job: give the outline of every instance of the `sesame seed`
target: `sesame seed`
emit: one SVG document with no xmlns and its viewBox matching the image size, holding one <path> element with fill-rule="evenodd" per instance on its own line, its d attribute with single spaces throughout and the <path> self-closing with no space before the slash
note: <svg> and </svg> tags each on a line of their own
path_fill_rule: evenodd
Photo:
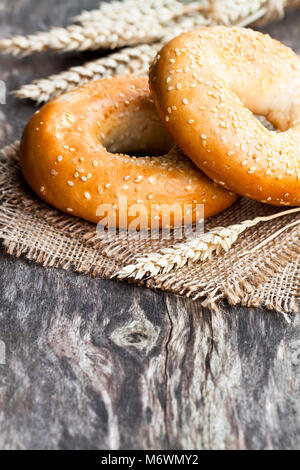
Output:
<svg viewBox="0 0 300 470">
<path fill-rule="evenodd" d="M 122 188 L 124 190 L 126 190 L 130 187 L 128 185 L 124 185 Z"/>
<path fill-rule="evenodd" d="M 143 179 L 144 178 L 140 175 L 136 177 L 134 181 L 136 183 L 140 183 Z"/>
<path fill-rule="evenodd" d="M 86 180 L 88 179 L 84 176 L 81 176 L 81 180 L 84 182 L 88 181 Z"/>
<path fill-rule="evenodd" d="M 73 185 L 74 187 L 74 182 L 72 181 L 68 181 L 67 184 L 72 187 Z"/>
<path fill-rule="evenodd" d="M 72 210 L 74 209 L 70 208 L 65 209 L 68 211 L 66 212 L 70 212 L 70 213 L 74 211 Z"/>
<path fill-rule="evenodd" d="M 96 160 L 93 161 L 93 166 L 96 167 L 98 166 L 98 161 Z"/>
<path fill-rule="evenodd" d="M 182 101 L 184 105 L 187 105 L 188 104 L 188 100 L 185 98 L 184 97 Z"/>
<path fill-rule="evenodd" d="M 176 87 L 179 91 L 182 87 L 182 86 L 179 82 L 176 86 Z"/>
<path fill-rule="evenodd" d="M 131 176 L 127 175 L 125 177 L 124 175 L 124 180 L 127 181 L 131 178 L 129 177 Z"/>
<path fill-rule="evenodd" d="M 43 186 L 41 186 L 40 191 L 42 193 L 46 192 L 45 191 L 45 187 Z"/>
<path fill-rule="evenodd" d="M 185 190 L 189 192 L 190 191 L 192 190 L 192 186 L 190 185 L 189 185 L 185 187 Z"/>
<path fill-rule="evenodd" d="M 106 183 L 108 184 L 105 184 L 105 188 L 108 188 L 106 189 L 110 188 L 111 184 L 110 183 Z"/>
<path fill-rule="evenodd" d="M 63 158 L 60 154 L 57 158 L 57 161 L 60 162 L 61 162 Z"/>
<path fill-rule="evenodd" d="M 55 170 L 53 168 L 50 172 L 50 174 L 53 176 L 55 176 L 59 173 Z"/>
<path fill-rule="evenodd" d="M 89 200 L 91 199 L 91 196 L 89 192 L 84 192 L 84 197 Z"/>
<path fill-rule="evenodd" d="M 192 119 L 191 118 L 188 122 L 188 124 L 193 124 L 195 121 Z"/>
<path fill-rule="evenodd" d="M 150 200 L 152 200 L 154 196 L 152 195 L 154 194 L 150 194 L 146 197 Z"/>
</svg>

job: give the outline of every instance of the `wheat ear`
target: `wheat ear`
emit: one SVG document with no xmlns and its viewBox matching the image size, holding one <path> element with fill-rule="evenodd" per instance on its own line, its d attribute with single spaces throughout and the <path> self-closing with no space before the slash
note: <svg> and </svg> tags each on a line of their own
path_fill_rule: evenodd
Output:
<svg viewBox="0 0 300 470">
<path fill-rule="evenodd" d="M 140 0 L 124 0 L 101 4 L 99 8 L 94 10 L 81 12 L 78 16 L 74 17 L 73 21 L 83 25 L 91 23 L 107 21 L 108 20 L 125 19 L 131 22 L 139 20 L 145 16 L 159 18 L 165 22 L 169 21 L 176 16 L 192 12 L 194 7 L 197 9 L 203 5 L 208 3 L 207 0 L 202 0 L 195 2 L 193 2 L 187 6 L 176 0 L 148 0 L 144 2 Z"/>
<path fill-rule="evenodd" d="M 103 58 L 89 62 L 81 66 L 73 67 L 62 73 L 53 75 L 45 79 L 36 80 L 30 84 L 23 85 L 20 89 L 15 92 L 16 96 L 21 99 L 30 99 L 39 103 L 48 101 L 76 87 L 91 81 L 116 75 L 143 74 L 147 74 L 149 66 L 155 54 L 162 46 L 166 42 L 174 36 L 191 29 L 209 24 L 203 15 L 199 14 L 192 17 L 182 17 L 175 26 L 169 30 L 167 35 L 160 42 L 149 45 L 145 44 L 134 47 L 129 47 Z"/>
<path fill-rule="evenodd" d="M 0 156 L 4 157 L 6 159 L 17 159 L 17 156 L 20 145 L 20 141 L 16 140 L 16 141 L 0 149 Z"/>
<path fill-rule="evenodd" d="M 300 208 L 296 208 L 263 217 L 258 217 L 252 220 L 247 220 L 240 223 L 226 227 L 217 227 L 199 237 L 191 239 L 184 243 L 179 243 L 169 248 L 162 249 L 160 253 L 150 253 L 138 258 L 134 264 L 127 265 L 114 275 L 120 279 L 131 278 L 139 280 L 146 276 L 153 277 L 161 273 L 168 273 L 172 270 L 181 268 L 189 263 L 201 262 L 211 259 L 214 254 L 218 255 L 223 249 L 226 253 L 237 240 L 240 234 L 249 228 L 253 227 L 262 222 L 266 222 L 281 217 L 298 212 L 300 212 Z M 260 248 L 276 236 L 280 234 L 283 230 L 282 229 L 275 234 L 264 241 Z M 300 224 L 300 220 L 286 226 L 286 229 L 297 224 Z"/>
<path fill-rule="evenodd" d="M 165 28 L 165 36 L 161 41 L 151 46 L 145 45 L 124 48 L 121 52 L 114 53 L 106 57 L 93 61 L 87 63 L 81 66 L 73 67 L 66 71 L 44 79 L 37 80 L 30 84 L 22 86 L 16 93 L 16 96 L 21 99 L 31 99 L 37 101 L 38 103 L 45 102 L 63 93 L 88 82 L 106 77 L 110 77 L 114 75 L 143 74 L 147 74 L 149 65 L 158 49 L 168 40 L 182 32 L 195 28 L 211 24 L 213 21 L 218 22 L 222 21 L 241 26 L 245 26 L 260 18 L 267 13 L 266 6 L 267 2 L 264 0 L 257 0 L 253 2 L 242 0 L 238 2 L 231 0 L 217 0 L 210 2 L 211 12 L 211 16 L 207 17 L 199 13 L 192 16 L 187 15 L 180 18 L 168 28 Z M 122 2 L 115 2 L 119 9 Z M 207 2 L 201 5 L 207 8 Z M 136 0 L 127 0 L 134 3 Z M 108 3 L 107 8 L 112 5 Z M 231 10 L 228 5 L 232 6 Z"/>
<path fill-rule="evenodd" d="M 66 71 L 59 74 L 53 75 L 45 79 L 36 80 L 31 84 L 25 85 L 15 92 L 16 96 L 21 99 L 30 99 L 39 103 L 49 101 L 49 100 L 88 82 L 116 75 L 122 76 L 131 74 L 140 75 L 147 75 L 149 66 L 156 53 L 161 47 L 161 43 L 149 45 L 145 44 L 134 48 L 125 48 L 119 52 L 114 53 L 106 57 L 86 63 L 81 66 L 75 66 Z"/>
<path fill-rule="evenodd" d="M 116 75 L 143 74 L 147 74 L 149 66 L 156 53 L 167 41 L 185 31 L 206 25 L 207 21 L 200 13 L 192 17 L 183 17 L 176 23 L 172 27 L 165 30 L 165 35 L 161 41 L 154 43 L 150 45 L 146 44 L 139 45 L 135 47 L 128 47 L 97 60 L 89 62 L 81 66 L 73 67 L 66 71 L 59 74 L 53 75 L 45 79 L 36 80 L 30 84 L 24 85 L 14 93 L 19 99 L 31 99 L 39 103 L 48 101 L 53 98 L 76 87 L 95 80 Z"/>
<path fill-rule="evenodd" d="M 169 14 L 161 17 L 157 15 L 138 15 L 135 19 L 134 12 L 127 17 L 118 17 L 114 19 L 105 18 L 100 22 L 92 22 L 82 25 L 72 25 L 65 28 L 60 28 L 56 27 L 47 32 L 40 32 L 26 36 L 16 36 L 0 40 L 0 52 L 17 56 L 26 56 L 35 52 L 42 52 L 48 50 L 59 52 L 79 51 L 101 49 L 114 49 L 126 46 L 132 46 L 144 43 L 151 43 L 157 41 L 165 35 L 165 28 L 175 26 L 172 22 L 182 15 L 194 12 L 201 8 L 193 3 L 189 6 L 184 6 L 178 2 L 179 7 L 170 10 Z"/>
<path fill-rule="evenodd" d="M 51 50 L 62 52 L 90 50 L 105 48 L 106 49 L 114 49 L 120 47 L 154 42 L 159 40 L 166 34 L 170 34 L 172 29 L 176 26 L 176 21 L 189 16 L 192 17 L 191 13 L 197 16 L 196 10 L 203 10 L 203 2 L 194 2 L 190 4 L 182 5 L 169 13 L 166 19 L 157 15 L 144 15 L 135 21 L 121 16 L 116 19 L 104 19 L 100 22 L 92 22 L 82 25 L 72 25 L 65 28 L 54 28 L 47 32 L 41 32 L 27 36 L 16 36 L 0 40 L 0 51 L 4 53 L 10 53 L 16 56 Z M 257 19 L 271 11 L 279 11 L 273 6 L 279 4 L 283 7 L 291 5 L 296 7 L 300 0 L 254 0 L 255 8 L 247 0 L 211 0 L 205 10 L 205 19 L 212 24 L 217 23 L 232 24 L 233 16 L 241 21 L 245 20 L 248 15 L 252 16 L 256 11 Z"/>
</svg>

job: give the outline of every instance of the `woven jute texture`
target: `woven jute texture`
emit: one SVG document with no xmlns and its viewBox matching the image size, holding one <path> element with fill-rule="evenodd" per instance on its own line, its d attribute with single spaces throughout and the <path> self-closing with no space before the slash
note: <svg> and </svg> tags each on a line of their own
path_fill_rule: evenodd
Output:
<svg viewBox="0 0 300 470">
<path fill-rule="evenodd" d="M 169 239 L 140 238 L 139 233 L 115 235 L 108 233 L 97 234 L 95 225 L 61 213 L 45 204 L 32 193 L 23 180 L 19 166 L 19 144 L 15 143 L 1 151 L 0 164 L 0 237 L 8 253 L 17 256 L 23 255 L 30 259 L 47 266 L 60 267 L 111 279 L 116 272 L 136 258 L 147 253 L 156 252 L 163 247 L 174 245 L 174 235 Z M 224 299 L 233 305 L 240 304 L 255 307 L 266 307 L 285 314 L 295 312 L 300 291 L 300 232 L 299 225 L 287 230 L 258 250 L 254 250 L 258 245 L 283 227 L 299 218 L 299 214 L 293 214 L 261 224 L 246 231 L 229 252 L 220 254 L 209 261 L 188 266 L 176 271 L 138 282 L 142 285 L 202 300 L 203 304 L 211 308 L 217 308 L 219 302 Z M 230 208 L 218 216 L 211 218 L 205 225 L 206 230 L 219 226 L 226 226 L 259 216 L 266 216 L 281 210 L 243 198 Z"/>
</svg>

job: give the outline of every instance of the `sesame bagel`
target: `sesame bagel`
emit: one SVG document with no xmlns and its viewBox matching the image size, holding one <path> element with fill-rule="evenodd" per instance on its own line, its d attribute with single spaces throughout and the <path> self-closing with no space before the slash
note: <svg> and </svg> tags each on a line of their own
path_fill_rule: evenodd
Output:
<svg viewBox="0 0 300 470">
<path fill-rule="evenodd" d="M 160 51 L 151 68 L 150 75 L 150 89 L 160 116 L 175 141 L 197 166 L 218 184 L 239 194 L 256 200 L 274 205 L 300 205 L 300 58 L 292 50 L 267 36 L 249 29 L 218 27 L 204 28 L 181 35 L 170 42 Z M 270 131 L 261 124 L 254 114 L 265 116 L 279 131 Z"/>
<path fill-rule="evenodd" d="M 227 191 L 214 183 L 175 147 L 159 118 L 150 95 L 147 79 L 139 77 L 116 78 L 94 82 L 65 94 L 46 105 L 34 115 L 26 127 L 21 141 L 21 167 L 25 178 L 29 185 L 43 200 L 62 211 L 93 222 L 107 224 L 106 213 L 115 218 L 116 226 L 124 229 L 131 228 L 138 214 L 143 213 L 143 228 L 150 228 L 154 219 L 160 227 L 183 223 L 183 209 L 186 204 L 204 204 L 204 216 L 209 217 L 227 208 L 237 199 L 236 195 Z M 161 205 L 176 206 L 168 223 L 162 219 Z M 152 157 L 135 157 L 131 154 L 156 155 Z M 195 221 L 197 212 L 192 208 L 192 221 Z"/>
</svg>

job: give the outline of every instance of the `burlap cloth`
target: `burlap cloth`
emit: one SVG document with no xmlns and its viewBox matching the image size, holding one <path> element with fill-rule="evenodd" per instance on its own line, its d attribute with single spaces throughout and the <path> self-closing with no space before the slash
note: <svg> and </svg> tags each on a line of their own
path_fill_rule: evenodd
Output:
<svg viewBox="0 0 300 470">
<path fill-rule="evenodd" d="M 105 278 L 110 278 L 125 265 L 133 262 L 136 257 L 151 252 L 156 252 L 164 246 L 174 245 L 174 239 L 165 240 L 141 239 L 137 233 L 120 237 L 105 233 L 97 235 L 95 225 L 61 213 L 45 204 L 34 195 L 25 184 L 20 171 L 18 159 L 18 143 L 2 150 L 0 161 L 0 235 L 7 253 L 17 256 L 22 255 L 45 266 L 60 267 L 66 269 L 73 269 L 81 273 L 96 275 Z M 254 251 L 256 246 L 275 232 L 300 217 L 298 213 L 259 225 L 245 232 L 228 253 L 223 253 L 208 261 L 139 282 L 142 285 L 202 300 L 204 305 L 215 308 L 222 299 L 226 299 L 229 303 L 265 307 L 285 314 L 297 311 L 297 301 L 300 291 L 300 230 L 299 225 L 285 231 L 261 249 Z M 226 226 L 262 215 L 269 215 L 281 209 L 258 203 L 243 198 L 230 208 L 218 216 L 211 218 L 206 224 L 206 230 L 219 226 Z"/>
</svg>

